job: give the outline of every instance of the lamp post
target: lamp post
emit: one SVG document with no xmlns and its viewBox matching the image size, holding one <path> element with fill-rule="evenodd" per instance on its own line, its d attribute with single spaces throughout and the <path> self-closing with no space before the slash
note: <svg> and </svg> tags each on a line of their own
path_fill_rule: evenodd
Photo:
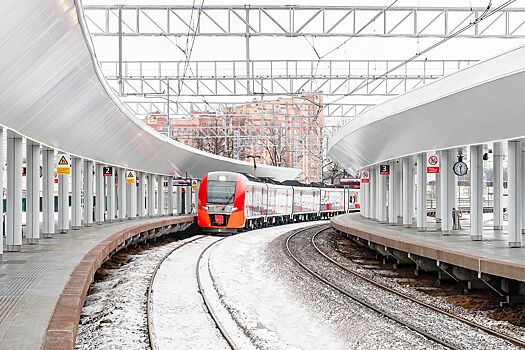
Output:
<svg viewBox="0 0 525 350">
<path fill-rule="evenodd" d="M 255 155 L 249 155 L 248 154 L 247 159 L 252 158 L 253 158 L 253 176 L 256 176 L 256 158 L 261 158 L 261 157 L 257 155 L 253 156 Z"/>
</svg>

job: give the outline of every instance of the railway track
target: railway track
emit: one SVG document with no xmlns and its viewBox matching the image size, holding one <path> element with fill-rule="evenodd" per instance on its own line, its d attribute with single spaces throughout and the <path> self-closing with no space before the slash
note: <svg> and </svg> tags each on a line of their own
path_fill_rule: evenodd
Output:
<svg viewBox="0 0 525 350">
<path fill-rule="evenodd" d="M 199 255 L 197 261 L 195 273 L 196 273 L 198 289 L 206 309 L 212 320 L 227 344 L 233 350 L 237 350 L 238 348 L 230 337 L 213 309 L 208 297 L 206 291 L 203 287 L 202 278 L 200 268 L 201 263 L 209 263 L 203 261 L 204 254 L 215 245 L 228 237 L 223 238 L 213 242 L 207 246 Z M 208 236 L 201 236 L 194 239 L 187 241 L 173 249 L 159 261 L 155 268 L 150 281 L 147 293 L 147 323 L 149 342 L 151 350 L 157 350 L 156 339 L 153 331 L 152 318 L 152 300 L 153 284 L 156 276 L 161 266 L 168 257 L 176 251 L 189 244 L 207 237 Z M 207 264 L 206 268 L 209 272 L 209 267 Z"/>
<path fill-rule="evenodd" d="M 208 312 L 216 326 L 219 331 L 229 346 L 233 350 L 237 350 L 238 348 L 232 339 L 228 334 L 225 329 L 223 325 L 220 321 L 217 315 L 214 311 L 208 298 L 202 282 L 200 270 L 199 266 L 200 266 L 202 258 L 209 249 L 226 238 L 226 237 L 221 239 L 214 242 L 205 248 L 200 254 L 197 261 L 196 269 L 197 283 L 199 291 Z M 209 261 L 206 261 L 206 269 L 209 273 Z"/>
<path fill-rule="evenodd" d="M 286 241 L 286 249 L 289 256 L 300 266 L 311 275 L 325 284 L 354 301 L 372 310 L 381 315 L 398 323 L 447 348 L 456 349 L 461 348 L 445 339 L 442 339 L 418 326 L 407 322 L 399 317 L 394 313 L 381 309 L 361 296 L 352 293 L 338 286 L 327 278 L 315 271 L 300 260 L 290 247 L 293 240 L 300 235 L 311 230 L 317 230 L 309 241 L 317 253 L 338 268 L 365 282 L 390 293 L 444 316 L 452 318 L 470 327 L 509 342 L 519 347 L 525 348 L 525 342 L 501 333 L 489 328 L 453 314 L 410 296 L 404 294 L 387 286 L 377 282 L 365 276 L 342 265 L 323 252 L 316 243 L 316 240 L 321 233 L 331 228 L 330 227 L 316 228 L 308 227 L 297 231 L 290 235 Z"/>
<path fill-rule="evenodd" d="M 147 321 L 147 331 L 151 350 L 155 350 L 157 349 L 155 340 L 155 336 L 153 332 L 152 321 L 152 313 L 151 315 L 152 307 L 152 302 L 151 298 L 153 289 L 153 284 L 158 271 L 163 262 L 174 252 L 190 243 L 197 241 L 204 238 L 206 236 L 201 236 L 187 241 L 182 244 L 175 247 L 166 254 L 156 265 L 149 283 L 147 293 L 146 311 Z"/>
</svg>

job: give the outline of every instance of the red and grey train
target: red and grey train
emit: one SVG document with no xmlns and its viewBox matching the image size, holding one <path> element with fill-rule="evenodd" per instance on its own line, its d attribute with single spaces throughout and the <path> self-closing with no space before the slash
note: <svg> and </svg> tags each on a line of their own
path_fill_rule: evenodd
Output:
<svg viewBox="0 0 525 350">
<path fill-rule="evenodd" d="M 354 188 L 341 188 L 304 185 L 297 182 L 289 182 L 279 183 L 265 179 L 261 179 L 237 173 L 222 172 L 212 172 L 203 178 L 198 191 L 198 224 L 204 231 L 213 232 L 236 232 L 246 229 L 262 227 L 269 225 L 311 220 L 326 218 L 347 212 L 359 210 L 359 204 L 357 200 L 358 190 Z"/>
</svg>

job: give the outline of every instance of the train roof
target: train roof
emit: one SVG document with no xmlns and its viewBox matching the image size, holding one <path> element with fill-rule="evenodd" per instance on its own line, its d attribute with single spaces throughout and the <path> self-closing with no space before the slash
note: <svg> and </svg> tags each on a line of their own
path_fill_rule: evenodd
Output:
<svg viewBox="0 0 525 350">
<path fill-rule="evenodd" d="M 329 188 L 345 188 L 345 184 L 338 184 L 336 185 L 319 182 L 304 183 L 297 180 L 292 180 L 278 181 L 273 178 L 269 177 L 258 177 L 251 174 L 245 173 L 240 173 L 243 175 L 249 180 L 255 182 L 272 184 L 299 187 L 306 187 Z"/>
</svg>

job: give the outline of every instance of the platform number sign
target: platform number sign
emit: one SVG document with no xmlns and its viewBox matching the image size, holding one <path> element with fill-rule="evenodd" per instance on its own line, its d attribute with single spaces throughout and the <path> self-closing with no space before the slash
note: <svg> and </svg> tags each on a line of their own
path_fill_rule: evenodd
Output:
<svg viewBox="0 0 525 350">
<path fill-rule="evenodd" d="M 104 166 L 103 169 L 103 176 L 107 177 L 111 177 L 113 175 L 113 171 L 112 167 L 108 166 Z"/>
<path fill-rule="evenodd" d="M 58 175 L 68 175 L 71 173 L 71 169 L 70 164 L 71 163 L 70 159 L 70 155 L 68 154 L 59 153 L 57 156 L 56 169 L 57 176 Z"/>
<path fill-rule="evenodd" d="M 439 157 L 437 154 L 428 154 L 427 157 L 427 168 L 426 166 L 427 173 L 431 174 L 435 174 L 440 172 L 440 168 Z"/>
<path fill-rule="evenodd" d="M 380 165 L 380 175 L 389 175 L 390 173 L 390 165 Z"/>
<path fill-rule="evenodd" d="M 364 183 L 369 183 L 369 172 L 367 171 L 363 171 L 361 174 L 361 182 Z"/>
</svg>

